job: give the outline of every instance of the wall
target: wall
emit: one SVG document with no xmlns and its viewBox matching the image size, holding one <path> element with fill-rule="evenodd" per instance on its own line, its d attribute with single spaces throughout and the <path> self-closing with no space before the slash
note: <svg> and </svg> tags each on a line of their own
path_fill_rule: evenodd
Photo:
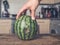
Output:
<svg viewBox="0 0 60 45">
<path fill-rule="evenodd" d="M 59 3 L 60 1 L 60 0 L 54 0 L 55 3 Z"/>
<path fill-rule="evenodd" d="M 8 0 L 9 6 L 10 6 L 9 10 L 10 14 L 16 14 L 18 11 L 26 1 L 27 0 L 23 1 L 25 0 L 15 0 L 17 1 L 13 0 Z M 4 9 L 3 3 L 2 2 L 2 12 Z M 4 0 L 1 1 L 3 2 Z"/>
<path fill-rule="evenodd" d="M 53 4 L 54 2 L 54 0 L 43 0 L 39 3 L 46 4 Z"/>
<path fill-rule="evenodd" d="M 39 3 L 46 4 L 52 4 L 60 2 L 60 0 L 43 0 Z"/>
</svg>

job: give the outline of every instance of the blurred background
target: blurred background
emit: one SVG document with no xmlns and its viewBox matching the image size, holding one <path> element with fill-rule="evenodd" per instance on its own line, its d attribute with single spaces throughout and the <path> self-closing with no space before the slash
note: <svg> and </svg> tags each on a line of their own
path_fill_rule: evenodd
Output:
<svg viewBox="0 0 60 45">
<path fill-rule="evenodd" d="M 60 16 L 60 0 L 48 0 L 50 1 L 46 0 L 42 0 L 40 3 L 40 4 L 37 9 L 36 12 L 36 17 L 39 18 L 59 18 Z M 1 13 L 0 18 L 3 18 L 8 17 L 6 18 L 10 17 L 8 18 L 14 18 L 19 10 L 28 0 L 23 1 L 25 0 L 16 0 L 18 1 L 12 0 L 0 0 L 1 4 L 0 7 L 1 5 L 1 11 L 0 15 Z M 30 14 L 28 9 L 27 14 L 28 16 Z M 6 14 L 6 15 L 5 16 L 5 14 Z"/>
<path fill-rule="evenodd" d="M 56 34 L 60 34 L 60 27 L 59 29 L 60 25 L 60 0 L 41 0 L 41 1 L 37 9 L 36 10 L 36 18 L 39 26 L 39 30 L 40 34 L 53 34 L 51 33 Z M 6 32 L 5 33 L 9 32 L 8 33 L 14 32 L 13 29 L 14 31 L 14 26 L 16 15 L 19 10 L 28 0 L 0 0 L 0 34 L 1 32 L 3 33 Z M 26 15 L 30 15 L 29 11 L 28 9 Z M 7 26 L 8 27 L 10 28 L 8 30 Z M 8 25 L 8 24 L 9 24 L 10 25 Z M 5 30 L 5 31 L 4 31 L 4 30 Z"/>
</svg>

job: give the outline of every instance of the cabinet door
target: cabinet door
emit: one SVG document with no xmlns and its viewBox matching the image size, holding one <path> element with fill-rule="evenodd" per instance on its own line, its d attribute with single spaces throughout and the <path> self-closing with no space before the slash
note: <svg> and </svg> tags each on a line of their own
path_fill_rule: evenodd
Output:
<svg viewBox="0 0 60 45">
<path fill-rule="evenodd" d="M 42 20 L 37 20 L 39 28 L 40 35 L 41 34 L 49 34 L 50 32 L 49 28 L 50 26 L 50 20 L 46 19 L 47 20 L 40 19 Z"/>
<path fill-rule="evenodd" d="M 0 19 L 0 34 L 7 34 L 11 33 L 11 20 L 7 19 L 6 20 L 2 19 Z"/>
<path fill-rule="evenodd" d="M 60 20 L 51 20 L 50 31 L 51 33 L 53 29 L 55 32 L 56 33 L 53 32 L 52 34 L 60 35 Z"/>
</svg>

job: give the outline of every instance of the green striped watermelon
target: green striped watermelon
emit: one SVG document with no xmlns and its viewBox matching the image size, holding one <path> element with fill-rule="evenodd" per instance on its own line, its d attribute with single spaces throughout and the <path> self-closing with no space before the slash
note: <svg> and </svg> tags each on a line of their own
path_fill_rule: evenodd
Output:
<svg viewBox="0 0 60 45">
<path fill-rule="evenodd" d="M 32 20 L 30 16 L 26 15 L 22 15 L 17 21 L 16 19 L 15 26 L 15 34 L 21 39 L 25 40 L 32 39 L 36 36 L 37 32 L 36 27 L 37 25 L 36 20 Z"/>
</svg>

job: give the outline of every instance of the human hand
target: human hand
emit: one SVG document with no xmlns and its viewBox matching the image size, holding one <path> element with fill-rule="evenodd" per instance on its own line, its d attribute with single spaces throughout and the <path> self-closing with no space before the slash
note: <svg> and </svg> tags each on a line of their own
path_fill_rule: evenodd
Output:
<svg viewBox="0 0 60 45">
<path fill-rule="evenodd" d="M 37 8 L 39 4 L 39 0 L 29 0 L 19 11 L 17 14 L 16 19 L 17 19 L 21 16 L 24 11 L 29 10 L 30 10 L 30 16 L 33 18 L 31 19 L 35 19 L 35 14 L 36 8 Z"/>
</svg>

